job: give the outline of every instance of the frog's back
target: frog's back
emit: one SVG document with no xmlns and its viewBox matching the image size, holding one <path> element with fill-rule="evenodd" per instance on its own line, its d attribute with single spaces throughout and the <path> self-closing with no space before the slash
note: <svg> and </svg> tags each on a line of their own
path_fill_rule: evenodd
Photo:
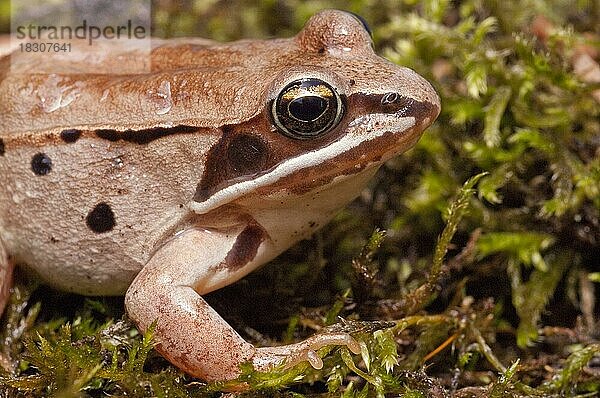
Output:
<svg viewBox="0 0 600 398">
<path fill-rule="evenodd" d="M 60 126 L 69 126 L 92 129 L 126 128 L 141 129 L 173 126 L 178 124 L 202 127 L 214 127 L 246 120 L 261 108 L 260 99 L 255 90 L 246 90 L 256 82 L 263 81 L 265 73 L 276 54 L 285 57 L 286 40 L 256 41 L 245 41 L 223 44 L 201 39 L 154 40 L 151 54 L 116 43 L 103 50 L 92 47 L 91 54 L 76 61 L 65 55 L 50 59 L 41 65 L 27 53 L 14 52 L 0 59 L 0 107 L 3 116 L 0 120 L 0 136 L 18 132 L 28 132 Z M 132 70 L 143 72 L 132 74 L 126 72 Z"/>
</svg>

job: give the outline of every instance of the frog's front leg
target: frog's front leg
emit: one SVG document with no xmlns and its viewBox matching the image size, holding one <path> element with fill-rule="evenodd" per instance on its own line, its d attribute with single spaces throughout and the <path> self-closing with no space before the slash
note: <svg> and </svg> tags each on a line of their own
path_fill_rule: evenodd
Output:
<svg viewBox="0 0 600 398">
<path fill-rule="evenodd" d="M 10 289 L 12 285 L 12 277 L 14 265 L 10 260 L 8 253 L 4 244 L 0 236 L 0 315 L 2 314 L 10 295 Z"/>
<path fill-rule="evenodd" d="M 157 348 L 166 358 L 191 375 L 207 380 L 226 380 L 236 378 L 240 373 L 239 364 L 250 360 L 257 370 L 265 370 L 284 361 L 290 365 L 307 359 L 315 367 L 321 367 L 321 362 L 314 351 L 326 345 L 341 344 L 349 346 L 356 353 L 359 345 L 347 334 L 329 334 L 315 336 L 303 342 L 286 346 L 257 348 L 247 342 L 230 326 L 202 299 L 202 295 L 233 282 L 280 253 L 260 225 L 250 223 L 225 230 L 214 230 L 194 228 L 184 231 L 168 242 L 157 251 L 136 278 L 128 290 L 125 301 L 129 315 L 143 331 L 156 320 L 155 338 L 157 342 Z"/>
</svg>

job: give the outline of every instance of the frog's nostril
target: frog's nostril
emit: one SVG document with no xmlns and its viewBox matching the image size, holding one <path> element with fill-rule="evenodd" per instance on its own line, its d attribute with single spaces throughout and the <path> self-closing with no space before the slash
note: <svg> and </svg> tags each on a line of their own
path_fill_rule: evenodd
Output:
<svg viewBox="0 0 600 398">
<path fill-rule="evenodd" d="M 402 95 L 396 92 L 388 92 L 380 97 L 381 109 L 386 113 L 394 114 L 397 117 L 415 117 L 418 121 L 418 123 L 425 123 L 430 124 L 438 115 L 440 110 L 439 101 L 430 101 L 428 97 L 421 100 Z"/>
<path fill-rule="evenodd" d="M 409 97 L 407 97 L 396 92 L 389 92 L 382 95 L 380 99 L 381 108 L 384 112 L 389 113 L 393 113 L 397 116 L 407 116 L 411 113 L 411 109 L 415 100 Z"/>
<path fill-rule="evenodd" d="M 382 105 L 386 105 L 394 103 L 398 101 L 400 96 L 395 92 L 389 92 L 382 96 L 381 103 Z"/>
</svg>

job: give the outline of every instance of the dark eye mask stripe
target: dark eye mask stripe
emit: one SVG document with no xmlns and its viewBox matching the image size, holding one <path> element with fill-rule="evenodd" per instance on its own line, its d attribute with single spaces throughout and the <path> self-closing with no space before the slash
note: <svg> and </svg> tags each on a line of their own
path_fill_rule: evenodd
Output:
<svg viewBox="0 0 600 398">
<path fill-rule="evenodd" d="M 207 158 L 207 165 L 194 197 L 193 210 L 199 213 L 205 212 L 244 195 L 245 193 L 275 183 L 287 173 L 302 170 L 307 171 L 326 160 L 323 156 L 336 157 L 346 151 L 353 150 L 362 140 L 367 141 L 376 139 L 378 134 L 374 129 L 366 133 L 371 136 L 358 137 L 354 136 L 348 137 L 346 133 L 350 120 L 345 120 L 329 134 L 324 135 L 328 139 L 312 140 L 300 140 L 301 144 L 312 144 L 311 147 L 298 147 L 293 151 L 281 154 L 284 149 L 271 150 L 264 163 L 264 168 L 253 173 L 246 174 L 227 171 L 227 159 L 222 154 L 229 134 L 234 133 L 237 126 L 212 147 Z M 382 100 L 386 94 L 354 94 L 349 97 L 348 103 L 356 115 L 390 114 L 398 118 L 398 130 L 389 131 L 390 137 L 408 130 L 413 126 L 420 126 L 423 120 L 430 118 L 438 110 L 435 105 L 425 101 L 421 102 L 401 95 L 392 98 L 388 95 L 383 107 Z M 284 142 L 289 146 L 299 140 L 289 140 Z M 382 155 L 386 148 L 381 148 L 376 151 Z M 413 119 L 410 123 L 401 119 Z M 382 130 L 379 135 L 387 132 Z"/>
<path fill-rule="evenodd" d="M 201 203 L 206 201 L 214 194 L 230 186 L 270 173 L 273 169 L 286 160 L 297 157 L 303 153 L 315 151 L 325 147 L 345 135 L 349 120 L 342 120 L 340 124 L 329 133 L 319 139 L 309 140 L 294 140 L 283 137 L 285 146 L 278 148 L 273 148 L 274 143 L 267 144 L 267 135 L 262 135 L 256 139 L 262 138 L 264 142 L 260 152 L 253 152 L 255 169 L 248 167 L 243 170 L 239 168 L 232 167 L 230 156 L 227 149 L 236 136 L 244 135 L 249 131 L 264 131 L 270 127 L 260 115 L 252 119 L 234 126 L 224 126 L 221 138 L 208 152 L 204 173 L 197 187 L 193 200 Z M 360 115 L 379 113 L 398 114 L 399 118 L 414 116 L 419 119 L 428 115 L 435 109 L 434 105 L 428 102 L 420 102 L 402 95 L 376 94 L 367 95 L 356 93 L 347 98 L 349 108 L 353 114 Z M 294 150 L 290 149 L 291 144 L 297 146 Z"/>
</svg>

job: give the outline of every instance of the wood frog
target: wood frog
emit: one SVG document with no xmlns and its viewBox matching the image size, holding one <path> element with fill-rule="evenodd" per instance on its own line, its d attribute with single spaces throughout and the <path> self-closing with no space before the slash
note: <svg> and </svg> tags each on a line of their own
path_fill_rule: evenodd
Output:
<svg viewBox="0 0 600 398">
<path fill-rule="evenodd" d="M 236 281 L 323 226 L 342 207 L 355 198 L 384 161 L 412 147 L 440 112 L 440 100 L 430 84 L 411 70 L 396 65 L 374 54 L 369 32 L 358 18 L 346 12 L 327 10 L 314 15 L 294 38 L 239 41 L 225 44 L 195 39 L 153 41 L 150 72 L 132 75 L 87 73 L 91 62 L 106 62 L 117 72 L 124 58 L 104 54 L 101 58 L 72 60 L 69 73 L 10 73 L 8 56 L 0 60 L 0 308 L 4 307 L 10 287 L 13 265 L 20 265 L 54 288 L 86 295 L 124 295 L 127 313 L 143 331 L 156 321 L 156 349 L 185 372 L 205 380 L 226 380 L 238 377 L 240 364 L 249 361 L 260 371 L 284 362 L 290 365 L 307 359 L 315 368 L 323 365 L 314 350 L 327 345 L 345 345 L 357 352 L 357 343 L 346 334 L 321 334 L 295 344 L 257 348 L 240 337 L 201 297 Z"/>
</svg>

